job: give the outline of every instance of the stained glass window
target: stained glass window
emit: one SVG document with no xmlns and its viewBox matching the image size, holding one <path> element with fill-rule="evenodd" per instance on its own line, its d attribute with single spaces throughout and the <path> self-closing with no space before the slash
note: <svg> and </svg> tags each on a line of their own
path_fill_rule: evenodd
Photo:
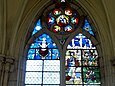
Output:
<svg viewBox="0 0 115 86">
<path fill-rule="evenodd" d="M 54 86 L 59 86 L 60 82 L 60 55 L 58 49 L 56 45 L 50 37 L 46 34 L 43 34 L 37 38 L 36 39 L 30 46 L 30 49 L 29 47 L 27 58 L 26 65 L 25 82 L 25 86 L 51 86 L 49 85 Z"/>
<path fill-rule="evenodd" d="M 84 35 L 85 34 L 95 39 L 95 34 L 93 31 L 92 23 L 89 22 L 91 18 L 85 16 L 84 12 L 82 13 L 81 9 L 82 7 L 73 4 L 72 0 L 50 0 L 56 2 L 54 8 L 50 8 L 54 6 L 53 5 L 45 10 L 43 13 L 43 18 L 39 19 L 38 20 L 36 25 L 32 33 L 32 38 L 34 34 L 36 34 L 35 36 L 34 35 L 35 40 L 29 45 L 29 48 L 27 52 L 26 64 L 25 75 L 25 86 L 99 86 L 101 85 L 99 65 L 99 58 L 96 46 L 93 44 L 91 40 Z M 71 36 L 76 35 L 74 34 L 78 33 L 71 41 Z M 44 23 L 44 27 L 43 29 L 41 23 L 43 22 Z M 42 34 L 41 36 L 35 33 L 38 33 Z M 52 38 L 52 37 L 55 38 L 55 43 Z M 69 43 L 66 48 L 65 47 L 67 43 Z M 48 33 L 49 34 L 51 35 L 49 37 Z M 56 43 L 58 43 L 58 47 L 57 45 Z M 65 51 L 66 49 L 66 53 L 64 53 Z M 60 50 L 61 54 L 59 52 Z"/>
<path fill-rule="evenodd" d="M 40 18 L 37 22 L 36 26 L 35 26 L 33 31 L 32 34 L 33 35 L 37 32 L 41 30 L 42 28 Z"/>
<path fill-rule="evenodd" d="M 66 51 L 65 62 L 66 60 L 65 64 L 66 70 L 65 68 L 66 76 L 66 86 L 74 86 L 79 85 L 77 86 L 81 85 L 86 86 L 92 85 L 90 86 L 100 86 L 100 74 L 98 60 L 98 56 L 96 48 L 91 41 L 82 34 L 78 34 L 78 35 L 74 37 L 67 47 L 67 53 Z"/>
</svg>

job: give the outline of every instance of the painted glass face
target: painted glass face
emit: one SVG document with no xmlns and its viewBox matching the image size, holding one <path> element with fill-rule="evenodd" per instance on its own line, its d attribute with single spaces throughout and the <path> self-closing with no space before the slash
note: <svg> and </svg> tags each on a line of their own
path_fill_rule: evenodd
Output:
<svg viewBox="0 0 115 86">
<path fill-rule="evenodd" d="M 36 84 L 38 86 L 45 85 L 43 86 L 48 85 L 50 85 L 59 86 L 60 82 L 60 55 L 57 47 L 53 40 L 49 37 L 50 36 L 46 34 L 42 34 L 42 35 L 35 39 L 33 43 L 31 44 L 29 49 L 28 52 L 26 64 L 25 82 L 25 84 L 26 86 L 28 85 L 32 85 Z"/>
<path fill-rule="evenodd" d="M 97 85 L 95 86 L 100 86 L 100 74 L 98 62 L 98 55 L 96 49 L 89 39 L 87 38 L 82 34 L 79 34 L 75 36 L 72 40 L 67 47 L 67 49 L 65 59 L 65 64 L 66 80 L 66 86 L 84 85 L 88 86 L 86 85 L 90 86 L 89 85 L 93 86 Z"/>
</svg>

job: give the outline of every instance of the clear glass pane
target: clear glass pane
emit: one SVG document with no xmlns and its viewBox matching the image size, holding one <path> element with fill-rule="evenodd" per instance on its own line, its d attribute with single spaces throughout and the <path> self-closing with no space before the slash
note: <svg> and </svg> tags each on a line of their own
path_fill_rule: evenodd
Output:
<svg viewBox="0 0 115 86">
<path fill-rule="evenodd" d="M 44 72 L 43 75 L 43 84 L 60 84 L 60 73 L 58 72 Z"/>
<path fill-rule="evenodd" d="M 44 71 L 60 71 L 60 61 L 58 60 L 44 60 Z"/>
<path fill-rule="evenodd" d="M 27 60 L 26 63 L 26 71 L 42 71 L 42 62 L 44 61 L 40 60 Z"/>
<path fill-rule="evenodd" d="M 42 85 L 45 86 L 61 86 L 59 85 Z"/>
<path fill-rule="evenodd" d="M 25 84 L 41 84 L 42 82 L 42 72 L 26 72 L 25 79 Z"/>
<path fill-rule="evenodd" d="M 24 85 L 27 86 L 42 86 L 40 85 Z"/>
<path fill-rule="evenodd" d="M 68 86 L 84 86 L 82 85 L 65 85 Z"/>
</svg>

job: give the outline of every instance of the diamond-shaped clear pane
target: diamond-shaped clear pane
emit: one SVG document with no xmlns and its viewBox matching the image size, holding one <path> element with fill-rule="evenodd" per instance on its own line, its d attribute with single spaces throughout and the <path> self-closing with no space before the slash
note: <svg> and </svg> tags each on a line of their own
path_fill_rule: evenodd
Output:
<svg viewBox="0 0 115 86">
<path fill-rule="evenodd" d="M 26 63 L 26 71 L 42 71 L 42 60 L 27 60 Z"/>
<path fill-rule="evenodd" d="M 60 84 L 60 73 L 58 72 L 44 72 L 43 75 L 44 75 L 43 78 L 43 84 Z"/>
<path fill-rule="evenodd" d="M 40 85 L 24 85 L 27 86 L 42 86 Z"/>
<path fill-rule="evenodd" d="M 25 79 L 25 84 L 41 84 L 42 82 L 42 72 L 26 72 Z"/>
<path fill-rule="evenodd" d="M 82 85 L 65 85 L 68 86 L 84 86 Z"/>
<path fill-rule="evenodd" d="M 45 60 L 44 63 L 44 71 L 60 71 L 60 61 L 58 60 Z"/>
<path fill-rule="evenodd" d="M 59 85 L 42 85 L 45 86 L 61 86 Z"/>
</svg>

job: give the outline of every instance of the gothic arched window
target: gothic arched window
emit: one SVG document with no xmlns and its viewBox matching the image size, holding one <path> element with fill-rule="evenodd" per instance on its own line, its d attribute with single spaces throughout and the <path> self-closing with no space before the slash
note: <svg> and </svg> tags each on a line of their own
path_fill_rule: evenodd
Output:
<svg viewBox="0 0 115 86">
<path fill-rule="evenodd" d="M 39 18 L 32 32 L 31 37 L 32 38 L 33 37 L 32 41 L 27 52 L 26 60 L 25 81 L 25 86 L 100 86 L 101 84 L 100 76 L 98 52 L 97 51 L 96 45 L 93 44 L 93 40 L 89 38 L 93 37 L 95 41 L 95 32 L 91 25 L 90 20 L 78 4 L 73 4 L 73 0 L 51 0 L 55 2 L 56 3 L 52 5 L 47 8 L 43 13 L 42 18 Z"/>
</svg>

